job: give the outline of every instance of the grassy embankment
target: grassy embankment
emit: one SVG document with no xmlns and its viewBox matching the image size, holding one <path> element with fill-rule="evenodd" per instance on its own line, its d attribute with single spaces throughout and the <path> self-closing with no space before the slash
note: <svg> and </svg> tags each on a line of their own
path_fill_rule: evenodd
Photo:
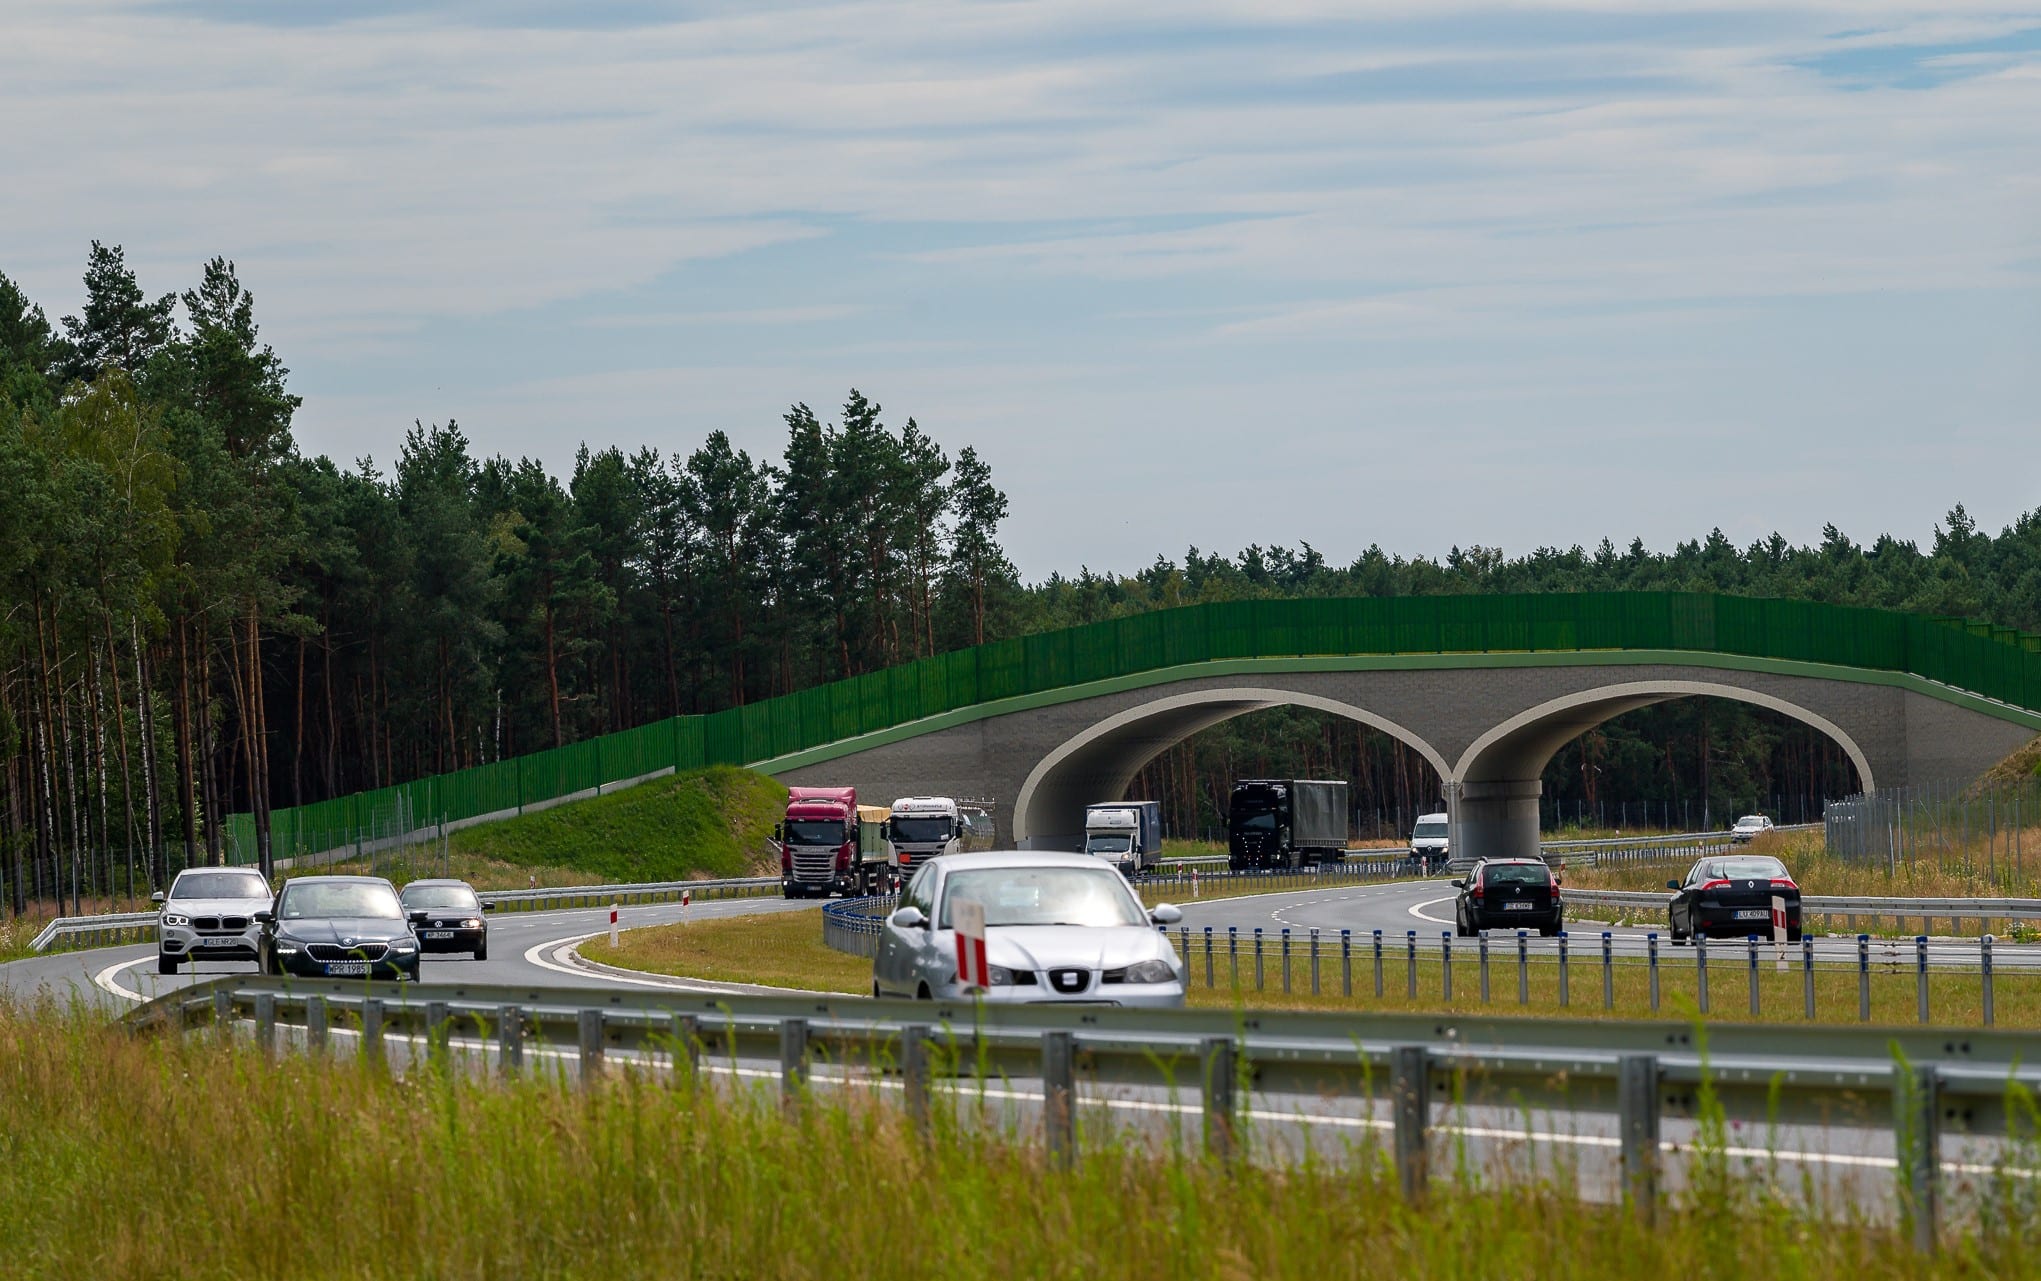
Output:
<svg viewBox="0 0 2041 1281">
<path fill-rule="evenodd" d="M 861 1091 L 819 1093 L 809 1107 L 783 1111 L 775 1090 L 720 1086 L 710 1102 L 688 1087 L 621 1071 L 589 1090 L 538 1071 L 510 1081 L 425 1069 L 397 1076 L 350 1057 L 277 1059 L 205 1036 L 135 1039 L 81 1014 L 0 1006 L 0 1273 L 12 1278 L 493 1277 L 779 1277 L 823 1280 L 978 1275 L 1055 1278 L 1431 1277 L 1666 1276 L 1700 1279 L 2010 1277 L 2041 1275 L 2041 1222 L 2025 1182 L 1987 1178 L 1963 1200 L 1989 1202 L 1929 1260 L 1846 1206 L 1804 1208 L 1795 1189 L 1703 1149 L 1699 1180 L 1648 1228 L 1616 1208 L 1578 1203 L 1564 1156 L 1535 1182 L 1480 1168 L 1435 1180 L 1427 1204 L 1404 1203 L 1372 1133 L 1351 1152 L 1321 1152 L 1279 1167 L 1232 1168 L 1200 1156 L 1195 1122 L 1151 1140 L 1084 1126 L 1076 1168 L 1055 1169 L 1031 1134 L 981 1120 L 969 1092 L 938 1093 L 930 1138 L 915 1135 L 895 1102 Z M 911 1234 L 887 1229 L 894 1209 L 922 1206 Z M 1725 1224 L 1763 1249 L 1723 1250 Z"/>
</svg>

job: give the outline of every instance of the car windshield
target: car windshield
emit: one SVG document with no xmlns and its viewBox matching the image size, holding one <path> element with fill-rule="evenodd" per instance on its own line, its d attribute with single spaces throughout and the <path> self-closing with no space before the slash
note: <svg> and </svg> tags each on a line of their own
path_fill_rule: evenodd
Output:
<svg viewBox="0 0 2041 1281">
<path fill-rule="evenodd" d="M 183 900 L 214 899 L 268 899 L 271 891 L 259 874 L 245 872 L 207 871 L 203 872 L 187 872 L 179 876 L 174 883 L 169 898 Z"/>
<path fill-rule="evenodd" d="M 1273 831 L 1276 826 L 1276 817 L 1272 811 L 1262 811 L 1234 817 L 1234 828 L 1244 831 Z"/>
<path fill-rule="evenodd" d="M 1049 925 L 1122 926 L 1146 924 L 1146 915 L 1118 873 L 1110 868 L 1034 867 L 1004 867 L 953 872 L 945 886 L 939 925 L 950 928 L 953 905 L 960 899 L 976 900 L 984 905 L 986 926 L 1045 926 Z"/>
<path fill-rule="evenodd" d="M 344 917 L 351 918 L 402 919 L 403 914 L 397 895 L 388 885 L 365 882 L 329 882 L 314 884 L 296 884 L 285 886 L 280 906 L 280 915 L 285 919 Z"/>
<path fill-rule="evenodd" d="M 1092 835 L 1087 839 L 1086 852 L 1092 854 L 1120 854 L 1129 852 L 1133 843 L 1130 835 Z"/>
<path fill-rule="evenodd" d="M 1768 822 L 1763 816 L 1745 816 L 1737 820 L 1736 827 L 1762 827 Z"/>
<path fill-rule="evenodd" d="M 790 820 L 786 823 L 787 843 L 798 845 L 840 845 L 846 840 L 843 823 L 831 820 Z"/>
<path fill-rule="evenodd" d="M 1738 879 L 1787 878 L 1788 874 L 1784 866 L 1779 860 L 1768 858 L 1748 858 L 1746 859 L 1722 860 L 1709 865 L 1705 873 L 1709 878 Z"/>
<path fill-rule="evenodd" d="M 1417 823 L 1413 839 L 1436 838 L 1445 838 L 1448 834 L 1448 824 L 1443 821 Z"/>
<path fill-rule="evenodd" d="M 473 890 L 465 886 L 412 886 L 405 889 L 400 896 L 402 903 L 409 909 L 452 908 L 476 911 L 480 909 L 479 901 Z"/>
<path fill-rule="evenodd" d="M 1506 864 L 1489 866 L 1483 870 L 1482 877 L 1486 884 L 1511 884 L 1546 885 L 1550 883 L 1550 871 L 1547 866 L 1536 864 Z"/>
<path fill-rule="evenodd" d="M 952 820 L 946 816 L 922 817 L 905 817 L 895 816 L 893 820 L 893 840 L 901 842 L 925 843 L 947 841 L 951 836 Z"/>
</svg>

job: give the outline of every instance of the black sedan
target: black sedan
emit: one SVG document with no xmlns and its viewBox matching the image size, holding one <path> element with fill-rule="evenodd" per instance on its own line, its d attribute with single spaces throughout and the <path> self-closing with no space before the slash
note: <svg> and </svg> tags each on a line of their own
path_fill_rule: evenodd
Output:
<svg viewBox="0 0 2041 1281">
<path fill-rule="evenodd" d="M 310 977 L 418 979 L 420 951 L 393 885 L 384 878 L 355 876 L 311 876 L 289 880 L 280 891 L 271 910 L 255 914 L 261 930 L 257 946 L 264 974 Z"/>
<path fill-rule="evenodd" d="M 409 882 L 400 893 L 400 901 L 424 952 L 467 952 L 478 960 L 487 960 L 488 928 L 484 914 L 492 905 L 482 903 L 471 886 L 459 880 L 443 879 L 427 879 Z"/>
<path fill-rule="evenodd" d="M 1684 881 L 1668 881 L 1666 886 L 1674 892 L 1669 902 L 1669 929 L 1675 943 L 1697 936 L 1742 938 L 1753 935 L 1771 939 L 1775 898 L 1784 908 L 1783 930 L 1785 941 L 1798 942 L 1802 934 L 1801 890 L 1783 864 L 1776 858 L 1738 854 L 1701 859 L 1693 866 Z"/>
<path fill-rule="evenodd" d="M 1460 890 L 1456 905 L 1456 934 L 1468 938 L 1490 928 L 1537 929 L 1542 936 L 1556 935 L 1563 927 L 1563 910 L 1557 880 L 1551 868 L 1539 859 L 1496 859 L 1479 861 L 1465 878 L 1451 881 Z"/>
</svg>

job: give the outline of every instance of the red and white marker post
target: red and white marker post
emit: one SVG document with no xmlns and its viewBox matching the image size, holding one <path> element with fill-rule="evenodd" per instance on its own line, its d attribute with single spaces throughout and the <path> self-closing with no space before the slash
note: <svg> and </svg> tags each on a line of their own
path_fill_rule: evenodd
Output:
<svg viewBox="0 0 2041 1281">
<path fill-rule="evenodd" d="M 1194 900 L 1201 897 L 1198 869 L 1195 867 L 1191 867 L 1191 885 Z"/>
<path fill-rule="evenodd" d="M 985 914 L 983 904 L 977 900 L 957 899 L 951 904 L 951 915 L 956 941 L 959 982 L 968 987 L 988 989 L 991 985 L 985 938 Z"/>
<path fill-rule="evenodd" d="M 613 948 L 618 947 L 619 935 L 619 908 L 617 900 L 613 899 L 613 903 L 609 916 L 609 945 Z"/>
<path fill-rule="evenodd" d="M 1787 963 L 1784 946 L 1788 936 L 1788 922 L 1785 901 L 1782 896 L 1774 895 L 1770 898 L 1772 940 L 1775 944 L 1778 970 L 1787 969 Z"/>
</svg>

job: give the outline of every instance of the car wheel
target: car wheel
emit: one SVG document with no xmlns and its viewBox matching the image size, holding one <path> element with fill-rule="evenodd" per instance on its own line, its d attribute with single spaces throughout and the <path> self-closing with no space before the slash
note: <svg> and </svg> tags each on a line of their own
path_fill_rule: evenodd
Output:
<svg viewBox="0 0 2041 1281">
<path fill-rule="evenodd" d="M 1557 926 L 1539 927 L 1539 933 L 1541 937 L 1554 937 L 1560 932 Z"/>
<path fill-rule="evenodd" d="M 160 974 L 173 975 L 178 972 L 179 960 L 166 954 L 159 953 L 158 962 L 158 970 Z"/>
<path fill-rule="evenodd" d="M 932 992 L 925 982 L 918 985 L 916 996 L 916 1000 L 933 1000 Z"/>
<path fill-rule="evenodd" d="M 474 950 L 473 959 L 477 961 L 486 961 L 488 958 L 488 948 L 486 943 Z"/>
<path fill-rule="evenodd" d="M 871 995 L 873 999 L 882 999 L 882 993 L 879 985 L 875 978 L 873 982 Z"/>
</svg>

